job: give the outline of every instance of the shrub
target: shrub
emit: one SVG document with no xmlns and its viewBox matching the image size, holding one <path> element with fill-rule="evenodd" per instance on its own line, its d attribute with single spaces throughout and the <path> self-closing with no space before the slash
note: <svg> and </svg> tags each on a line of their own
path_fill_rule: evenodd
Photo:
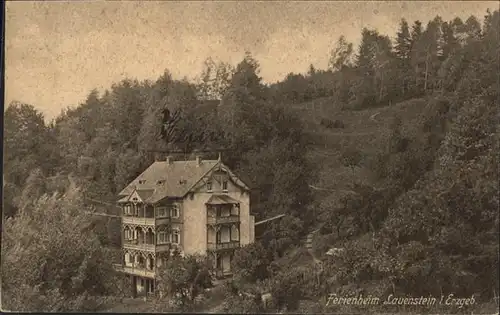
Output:
<svg viewBox="0 0 500 315">
<path fill-rule="evenodd" d="M 345 125 L 343 121 L 341 120 L 334 120 L 334 121 L 327 118 L 322 118 L 320 122 L 320 125 L 325 127 L 329 129 L 344 129 L 345 127 Z"/>
</svg>

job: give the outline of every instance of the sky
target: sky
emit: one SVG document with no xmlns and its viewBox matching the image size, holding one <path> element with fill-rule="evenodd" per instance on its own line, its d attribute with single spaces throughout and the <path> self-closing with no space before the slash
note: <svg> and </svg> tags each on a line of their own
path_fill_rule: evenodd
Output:
<svg viewBox="0 0 500 315">
<path fill-rule="evenodd" d="M 167 69 L 177 78 L 193 79 L 201 73 L 203 61 L 209 57 L 217 61 L 229 62 L 235 65 L 242 60 L 245 51 L 249 51 L 260 62 L 263 81 L 270 83 L 283 79 L 289 72 L 305 73 L 311 63 L 318 69 L 327 69 L 329 53 L 341 34 L 357 45 L 363 27 L 373 28 L 394 38 L 400 19 L 404 17 L 409 21 L 420 20 L 425 24 L 437 15 L 448 21 L 457 16 L 464 20 L 472 14 L 482 20 L 488 8 L 498 9 L 498 2 L 474 1 L 465 2 L 442 1 L 417 2 L 331 1 L 273 2 L 213 1 L 208 2 L 166 1 L 159 2 L 145 1 L 75 1 L 71 2 L 53 1 L 7 1 L 6 5 L 5 38 L 5 105 L 14 100 L 34 105 L 49 119 L 54 118 L 65 108 L 82 103 L 93 88 L 103 91 L 122 79 L 155 80 Z"/>
</svg>

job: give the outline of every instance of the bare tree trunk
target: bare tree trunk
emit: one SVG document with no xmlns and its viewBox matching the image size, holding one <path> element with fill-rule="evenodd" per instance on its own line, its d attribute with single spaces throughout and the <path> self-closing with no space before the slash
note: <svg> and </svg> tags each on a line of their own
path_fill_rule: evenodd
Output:
<svg viewBox="0 0 500 315">
<path fill-rule="evenodd" d="M 419 71 L 418 66 L 419 65 L 415 66 L 415 87 L 417 90 L 418 92 L 418 69 Z"/>
<path fill-rule="evenodd" d="M 382 96 L 384 84 L 384 77 L 382 72 L 381 79 L 381 84 L 379 92 L 379 103 L 382 99 Z"/>
<path fill-rule="evenodd" d="M 426 92 L 427 88 L 428 75 L 429 59 L 429 54 L 427 54 L 426 61 L 425 75 L 424 84 L 424 92 Z"/>
</svg>

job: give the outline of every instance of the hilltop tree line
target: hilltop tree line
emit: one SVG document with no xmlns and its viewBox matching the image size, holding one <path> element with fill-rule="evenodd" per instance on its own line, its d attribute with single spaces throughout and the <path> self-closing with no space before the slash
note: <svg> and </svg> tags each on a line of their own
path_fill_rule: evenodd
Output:
<svg viewBox="0 0 500 315">
<path fill-rule="evenodd" d="M 120 245 L 120 226 L 107 220 L 89 217 L 84 210 L 89 208 L 88 197 L 113 204 L 119 191 L 155 160 L 155 150 L 182 151 L 177 158 L 184 159 L 201 150 L 222 154 L 223 160 L 252 187 L 252 210 L 257 220 L 284 213 L 289 216 L 272 226 L 263 240 L 237 252 L 234 259 L 235 281 L 228 285 L 225 307 L 230 312 L 298 311 L 302 300 L 311 300 L 313 312 L 323 311 L 325 295 L 346 285 L 377 281 L 373 292 L 437 293 L 461 288 L 461 295 L 479 293 L 485 301 L 498 291 L 498 173 L 495 146 L 498 142 L 496 107 L 498 96 L 499 12 L 487 12 L 482 26 L 476 17 L 445 22 L 438 16 L 425 26 L 417 20 L 412 25 L 402 19 L 394 42 L 375 30 L 363 29 L 361 42 L 357 50 L 342 36 L 330 54 L 330 68 L 325 71 L 311 67 L 306 75 L 290 74 L 281 82 L 266 86 L 259 76 L 259 63 L 249 54 L 236 66 L 207 60 L 198 81 L 174 80 L 167 70 L 155 81 L 122 80 L 103 93 L 93 90 L 81 105 L 65 110 L 48 124 L 34 105 L 11 103 L 4 114 L 4 216 L 2 258 L 3 264 L 2 301 L 9 309 L 61 311 L 97 309 L 100 296 L 118 296 L 124 293 L 105 284 L 120 282 L 111 271 L 111 256 L 107 246 Z M 398 102 L 422 96 L 430 96 L 418 136 L 405 135 L 397 118 L 393 124 L 390 144 L 370 162 L 380 185 L 375 187 L 358 184 L 351 188 L 357 193 L 342 200 L 343 207 L 332 208 L 323 218 L 321 233 L 328 238 L 327 246 L 342 242 L 348 254 L 334 259 L 324 257 L 324 269 L 306 273 L 278 263 L 314 223 L 312 212 L 316 202 L 308 184 L 315 181 L 317 167 L 306 155 L 310 138 L 291 105 L 323 97 L 331 97 L 334 106 L 356 110 Z M 194 294 L 206 285 L 190 286 L 176 282 L 168 273 L 163 275 L 181 292 L 183 306 L 194 303 Z M 274 302 L 264 307 L 259 298 L 260 287 L 272 292 Z M 186 279 L 201 279 L 173 268 Z M 112 206 L 103 206 L 100 211 L 118 213 Z M 359 240 L 365 235 L 370 235 L 369 246 Z M 344 224 L 351 225 L 349 234 L 342 234 Z M 191 269 L 206 275 L 205 269 L 198 266 Z"/>
<path fill-rule="evenodd" d="M 341 35 L 330 53 L 329 66 L 328 70 L 316 70 L 312 64 L 306 75 L 290 73 L 283 81 L 272 86 L 276 100 L 288 103 L 301 103 L 321 97 L 332 97 L 336 106 L 352 109 L 359 109 L 390 104 L 439 91 L 446 92 L 457 90 L 461 78 L 467 74 L 468 64 L 479 54 L 474 49 L 475 44 L 484 39 L 484 28 L 493 26 L 492 13 L 488 12 L 484 27 L 475 16 L 471 16 L 464 21 L 458 17 L 450 21 L 444 21 L 439 15 L 425 25 L 419 19 L 411 23 L 404 19 L 401 20 L 394 39 L 373 29 L 363 28 L 361 41 L 357 50 Z"/>
</svg>

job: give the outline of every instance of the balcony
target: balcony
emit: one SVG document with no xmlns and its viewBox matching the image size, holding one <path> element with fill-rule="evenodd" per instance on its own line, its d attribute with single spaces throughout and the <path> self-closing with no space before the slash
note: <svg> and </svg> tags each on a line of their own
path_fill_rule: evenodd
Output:
<svg viewBox="0 0 500 315">
<path fill-rule="evenodd" d="M 168 217 L 159 217 L 161 218 L 156 218 L 155 221 L 156 225 L 164 225 L 169 224 L 173 221 L 175 221 L 172 218 Z"/>
<path fill-rule="evenodd" d="M 125 224 L 130 224 L 145 225 L 149 225 L 154 226 L 155 224 L 155 218 L 142 217 L 128 216 L 123 216 L 122 219 L 122 223 Z"/>
<path fill-rule="evenodd" d="M 233 215 L 229 216 L 220 216 L 214 217 L 208 216 L 207 219 L 207 223 L 210 224 L 221 224 L 236 223 L 240 222 L 240 220 L 239 216 Z"/>
<path fill-rule="evenodd" d="M 124 240 L 123 245 L 124 248 L 127 249 L 141 250 L 148 251 L 155 251 L 155 244 L 141 243 L 139 243 L 137 239 L 133 240 Z"/>
<path fill-rule="evenodd" d="M 155 272 L 151 270 L 143 269 L 145 268 L 136 267 L 122 266 L 124 265 L 115 264 L 114 266 L 116 271 L 123 272 L 129 274 L 138 276 L 151 278 L 155 278 Z"/>
<path fill-rule="evenodd" d="M 216 243 L 207 243 L 207 249 L 210 250 L 222 250 L 239 248 L 240 246 L 240 242 L 238 241 L 230 241 L 232 242 Z"/>
</svg>

